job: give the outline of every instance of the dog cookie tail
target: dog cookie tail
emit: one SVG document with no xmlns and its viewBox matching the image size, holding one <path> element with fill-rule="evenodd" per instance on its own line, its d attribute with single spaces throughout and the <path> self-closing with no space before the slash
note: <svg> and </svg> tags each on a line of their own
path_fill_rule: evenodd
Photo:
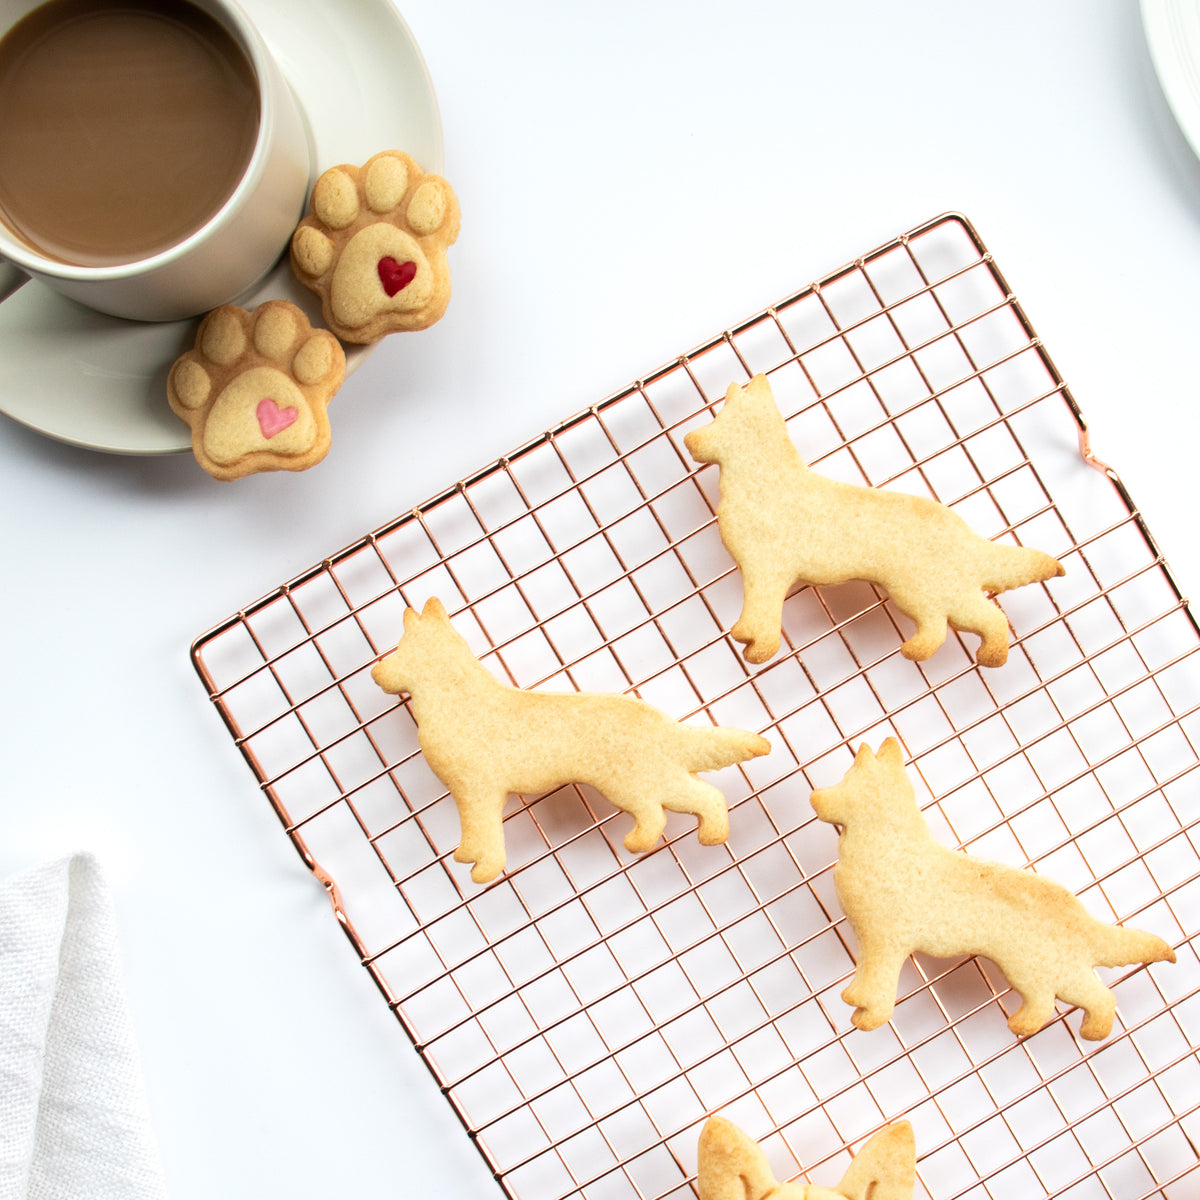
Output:
<svg viewBox="0 0 1200 1200">
<path fill-rule="evenodd" d="M 981 551 L 981 560 L 982 587 L 989 592 L 998 593 L 1029 584 L 1044 581 L 1065 574 L 1065 569 L 1060 562 L 1050 555 L 1035 549 L 1001 543 L 988 543 Z"/>
<path fill-rule="evenodd" d="M 898 1121 L 884 1128 L 871 1137 L 854 1158 L 835 1192 L 851 1200 L 911 1200 L 915 1188 L 916 1166 L 915 1140 L 911 1124 L 906 1121 Z"/>
<path fill-rule="evenodd" d="M 1099 923 L 1094 937 L 1093 950 L 1095 965 L 1110 967 L 1165 961 L 1174 963 L 1176 959 L 1175 953 L 1169 944 L 1154 934 L 1135 929 Z"/>
<path fill-rule="evenodd" d="M 693 773 L 717 770 L 769 753 L 771 744 L 763 737 L 743 730 L 721 727 L 706 728 L 691 726 L 679 726 L 684 738 L 681 752 L 688 770 Z"/>
</svg>

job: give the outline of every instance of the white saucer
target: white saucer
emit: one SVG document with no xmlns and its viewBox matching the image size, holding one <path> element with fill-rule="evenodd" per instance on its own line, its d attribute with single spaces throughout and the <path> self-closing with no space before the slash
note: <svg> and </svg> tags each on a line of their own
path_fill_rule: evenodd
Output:
<svg viewBox="0 0 1200 1200">
<path fill-rule="evenodd" d="M 144 455 L 171 453 L 190 449 L 190 431 L 166 406 L 165 381 L 171 363 L 194 341 L 195 321 L 149 324 L 103 316 L 62 298 L 39 282 L 29 281 L 0 306 L 0 412 L 45 435 L 72 444 L 114 453 Z M 406 24 L 390 0 L 363 0 L 335 5 L 323 0 L 243 0 L 294 90 L 309 124 L 315 174 L 341 162 L 360 163 L 382 148 L 408 151 L 427 171 L 443 171 L 441 120 L 432 83 L 419 48 Z M 294 280 L 286 259 L 241 303 L 248 308 L 268 298 L 290 298 L 318 322 L 321 314 L 314 295 Z M 347 347 L 348 374 L 368 356 L 372 347 Z"/>
<path fill-rule="evenodd" d="M 1193 0 L 1141 0 L 1140 8 L 1143 27 L 1154 68 L 1166 99 L 1184 136 L 1194 152 L 1200 157 L 1200 6 Z"/>
</svg>

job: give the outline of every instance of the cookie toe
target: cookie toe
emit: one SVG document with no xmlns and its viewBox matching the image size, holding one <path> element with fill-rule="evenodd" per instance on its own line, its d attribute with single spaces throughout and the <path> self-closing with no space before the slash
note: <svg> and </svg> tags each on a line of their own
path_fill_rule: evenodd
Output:
<svg viewBox="0 0 1200 1200">
<path fill-rule="evenodd" d="M 436 180 L 426 180 L 416 190 L 407 210 L 407 220 L 413 231 L 422 236 L 428 236 L 441 227 L 446 219 L 449 203 L 444 189 Z"/>
<path fill-rule="evenodd" d="M 385 153 L 375 157 L 366 169 L 364 180 L 364 195 L 368 206 L 375 214 L 386 214 L 399 206 L 408 190 L 410 174 L 408 164 L 397 154 Z"/>
<path fill-rule="evenodd" d="M 199 409 L 207 400 L 211 392 L 211 381 L 207 372 L 198 362 L 190 358 L 184 358 L 177 363 L 171 374 L 170 386 L 179 404 L 186 409 Z"/>
<path fill-rule="evenodd" d="M 227 366 L 239 358 L 246 350 L 247 343 L 240 310 L 229 304 L 215 310 L 204 320 L 200 334 L 200 350 L 209 361 L 220 366 Z"/>
<path fill-rule="evenodd" d="M 335 230 L 344 229 L 353 223 L 359 212 L 358 190 L 355 181 L 341 168 L 332 168 L 321 175 L 314 186 L 312 204 L 315 215 L 328 227 Z"/>
<path fill-rule="evenodd" d="M 292 247 L 294 261 L 305 274 L 315 277 L 325 274 L 333 263 L 334 255 L 334 246 L 330 239 L 313 227 L 305 225 L 300 227 L 293 238 Z"/>
<path fill-rule="evenodd" d="M 324 331 L 315 333 L 301 346 L 292 363 L 292 369 L 295 376 L 302 384 L 315 385 L 336 372 L 340 351 L 335 338 Z"/>
<path fill-rule="evenodd" d="M 254 324 L 253 339 L 254 347 L 259 353 L 272 358 L 281 359 L 288 353 L 296 339 L 297 331 L 297 324 L 294 313 L 289 304 L 265 304 L 260 311 Z"/>
</svg>

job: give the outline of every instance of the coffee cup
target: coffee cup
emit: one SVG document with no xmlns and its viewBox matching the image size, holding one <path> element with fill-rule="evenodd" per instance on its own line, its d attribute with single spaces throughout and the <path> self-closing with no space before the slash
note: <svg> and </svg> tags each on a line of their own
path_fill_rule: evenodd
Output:
<svg viewBox="0 0 1200 1200">
<path fill-rule="evenodd" d="M 262 37 L 234 0 L 0 0 L 0 284 L 0 297 L 28 276 L 97 311 L 140 321 L 168 321 L 193 316 L 235 299 L 259 282 L 277 263 L 302 213 L 310 180 L 309 142 L 297 102 Z"/>
</svg>

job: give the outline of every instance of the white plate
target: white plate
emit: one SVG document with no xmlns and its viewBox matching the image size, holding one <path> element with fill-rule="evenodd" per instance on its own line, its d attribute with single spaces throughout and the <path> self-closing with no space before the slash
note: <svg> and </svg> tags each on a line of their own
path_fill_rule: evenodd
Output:
<svg viewBox="0 0 1200 1200">
<path fill-rule="evenodd" d="M 138 323 L 93 313 L 32 280 L 0 306 L 0 412 L 43 434 L 68 443 L 114 453 L 148 455 L 190 450 L 190 430 L 167 408 L 165 378 L 174 359 L 192 344 L 196 322 Z M 427 171 L 443 171 L 441 120 L 431 79 L 413 35 L 390 0 L 357 0 L 352 4 L 331 4 L 326 0 L 243 0 L 294 90 L 309 126 L 314 173 L 343 162 L 360 163 L 381 149 L 396 148 L 409 152 Z M 241 303 L 247 307 L 278 296 L 298 303 L 315 322 L 321 318 L 315 296 L 295 282 L 286 259 Z M 371 347 L 347 347 L 347 372 L 353 371 L 370 352 Z"/>
<path fill-rule="evenodd" d="M 1194 0 L 1141 0 L 1141 19 L 1152 61 L 1166 99 L 1182 132 L 1194 152 L 1200 157 L 1200 5 Z"/>
</svg>

